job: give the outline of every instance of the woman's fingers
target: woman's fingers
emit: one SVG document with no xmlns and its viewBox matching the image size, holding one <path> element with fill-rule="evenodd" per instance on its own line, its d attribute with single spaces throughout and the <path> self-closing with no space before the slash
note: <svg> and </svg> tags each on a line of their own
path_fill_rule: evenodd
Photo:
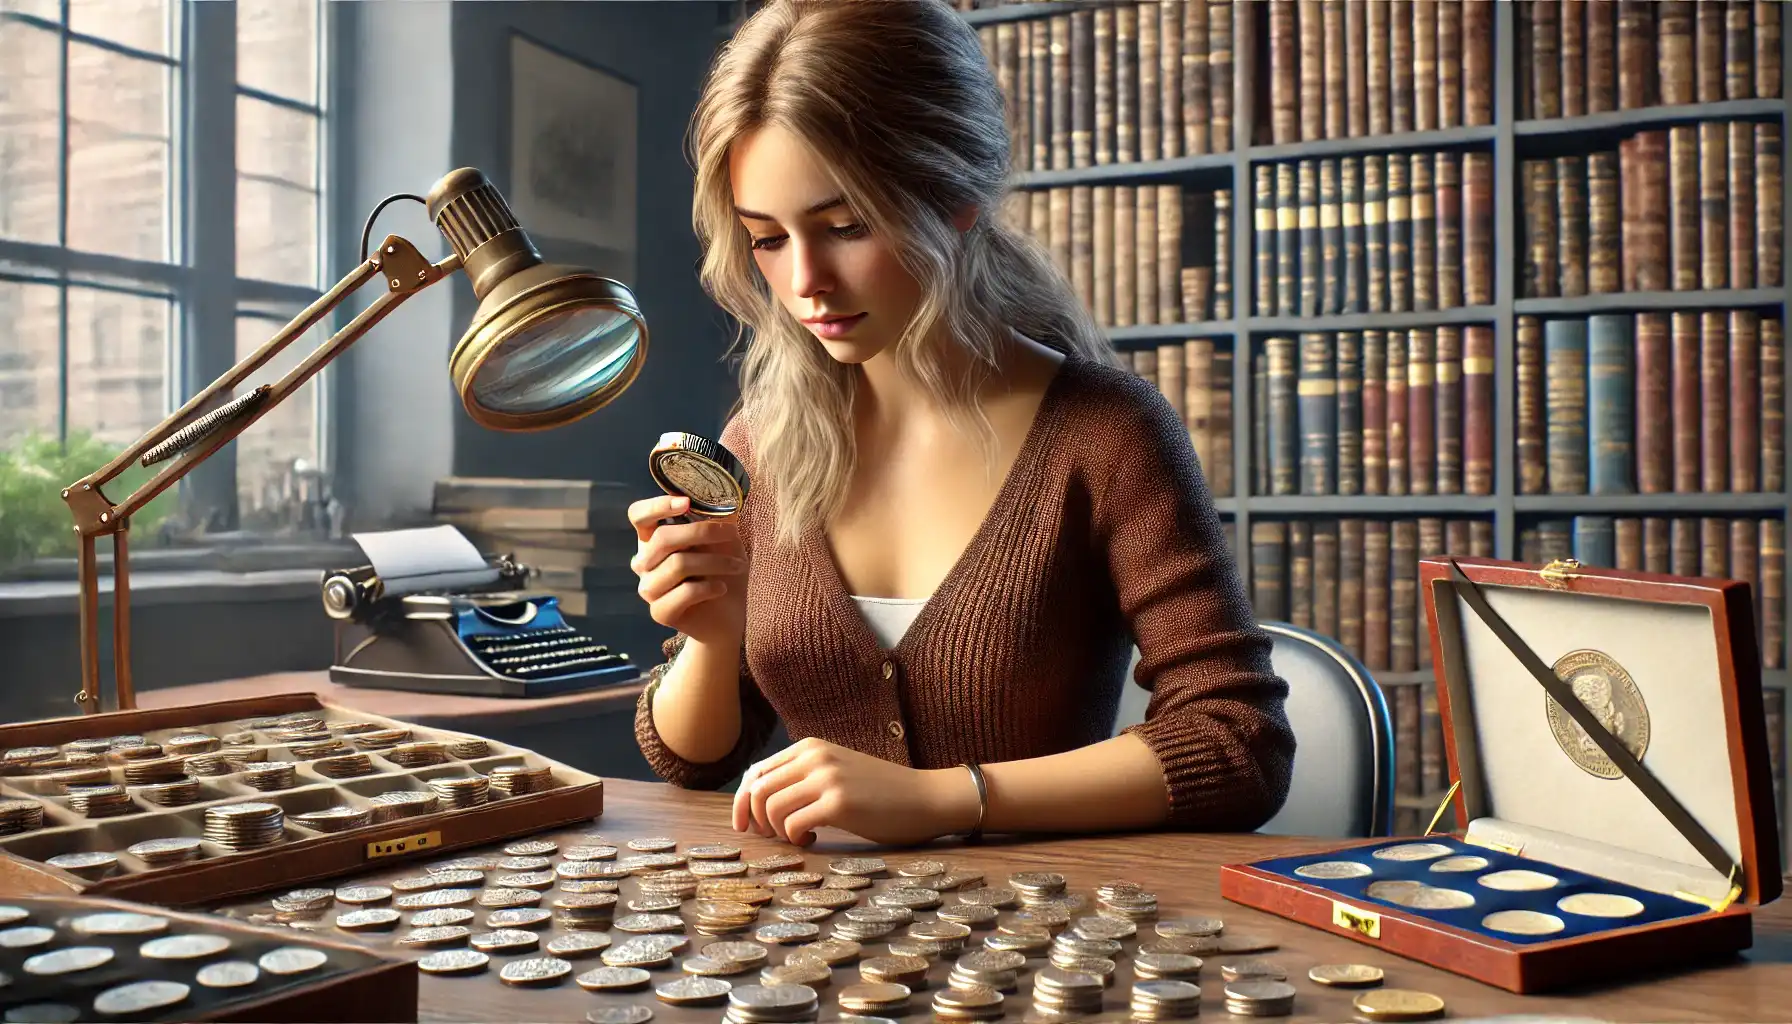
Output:
<svg viewBox="0 0 1792 1024">
<path fill-rule="evenodd" d="M 682 551 L 669 556 L 657 567 L 641 576 L 637 592 L 651 603 L 665 596 L 682 583 L 740 574 L 745 568 L 745 562 L 732 556 L 706 552 Z"/>
<path fill-rule="evenodd" d="M 652 537 L 660 521 L 683 513 L 688 510 L 689 499 L 684 497 L 661 496 L 632 502 L 627 513 L 629 520 L 634 527 L 639 541 L 646 542 Z"/>
<path fill-rule="evenodd" d="M 641 542 L 637 553 L 630 563 L 631 569 L 639 574 L 651 572 L 670 556 L 683 550 L 719 548 L 723 554 L 740 554 L 738 525 L 729 521 L 709 520 L 693 523 L 661 526 Z"/>
</svg>

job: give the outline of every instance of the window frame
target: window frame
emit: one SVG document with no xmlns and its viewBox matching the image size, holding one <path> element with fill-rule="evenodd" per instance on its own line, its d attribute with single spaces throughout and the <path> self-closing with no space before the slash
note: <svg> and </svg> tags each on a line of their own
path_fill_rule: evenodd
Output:
<svg viewBox="0 0 1792 1024">
<path fill-rule="evenodd" d="M 69 290 L 91 288 L 164 299 L 170 303 L 169 343 L 164 353 L 163 415 L 174 411 L 236 364 L 234 320 L 240 316 L 267 317 L 269 308 L 296 311 L 312 304 L 329 289 L 326 279 L 335 267 L 332 201 L 340 192 L 335 167 L 340 120 L 333 112 L 337 22 L 327 1 L 318 3 L 315 104 L 308 104 L 237 83 L 237 12 L 235 3 L 174 0 L 169 53 L 159 54 L 71 29 L 71 0 L 59 0 L 60 22 L 17 11 L 0 11 L 0 18 L 59 34 L 61 50 L 58 141 L 66 155 L 69 130 L 68 48 L 74 41 L 169 68 L 170 187 L 166 210 L 170 244 L 166 262 L 76 250 L 68 246 L 69 171 L 66 156 L 59 162 L 57 244 L 0 237 L 0 280 L 59 287 L 58 432 L 66 439 L 69 425 Z M 236 255 L 237 97 L 245 96 L 317 117 L 316 181 L 317 285 L 303 286 L 238 276 Z M 194 503 L 231 529 L 239 522 L 235 458 L 214 458 L 194 468 L 180 483 L 183 505 Z M 332 365 L 313 377 L 316 461 L 327 473 L 334 470 L 332 421 L 335 403 Z M 270 338 L 280 325 L 270 320 Z"/>
</svg>

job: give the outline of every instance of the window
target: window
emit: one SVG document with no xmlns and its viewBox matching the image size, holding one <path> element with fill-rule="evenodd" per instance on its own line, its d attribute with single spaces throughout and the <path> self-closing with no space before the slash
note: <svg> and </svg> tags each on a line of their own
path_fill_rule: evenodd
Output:
<svg viewBox="0 0 1792 1024">
<path fill-rule="evenodd" d="M 24 453 L 83 453 L 75 478 L 142 435 L 321 294 L 325 251 L 325 36 L 321 0 L 0 0 L 0 499 L 9 503 L 0 531 L 0 571 L 30 555 L 67 553 L 69 526 L 51 479 L 45 522 L 21 526 L 15 494 L 34 489 Z M 277 495 L 284 479 L 317 469 L 324 451 L 323 379 L 320 374 L 207 463 L 233 462 L 236 486 L 210 496 L 207 517 L 236 518 L 247 529 L 282 520 Z M 243 385 L 271 382 L 314 347 L 323 332 L 314 330 Z M 115 484 L 108 496 L 121 501 L 140 474 Z M 234 211 L 216 195 L 234 179 Z M 43 534 L 41 544 L 18 539 L 27 527 Z M 171 491 L 155 504 L 166 514 L 175 500 Z"/>
</svg>

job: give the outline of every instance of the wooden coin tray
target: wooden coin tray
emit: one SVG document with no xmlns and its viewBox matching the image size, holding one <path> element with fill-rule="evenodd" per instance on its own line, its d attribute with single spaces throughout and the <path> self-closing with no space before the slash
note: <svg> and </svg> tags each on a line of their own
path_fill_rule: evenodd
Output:
<svg viewBox="0 0 1792 1024">
<path fill-rule="evenodd" d="M 17 773 L 0 775 L 0 798 L 29 798 L 45 807 L 42 828 L 0 837 L 0 894 L 79 893 L 114 895 L 167 906 L 183 906 L 351 872 L 385 859 L 425 856 L 594 818 L 602 813 L 602 780 L 519 747 L 488 740 L 488 755 L 408 769 L 386 758 L 392 749 L 362 749 L 345 733 L 345 750 L 308 759 L 297 758 L 290 743 L 248 725 L 292 715 L 313 715 L 329 725 L 356 722 L 409 731 L 403 742 L 482 740 L 470 734 L 412 726 L 402 721 L 331 705 L 306 692 L 170 708 L 116 712 L 0 727 L 0 752 L 26 747 L 59 747 L 77 740 L 139 735 L 154 744 L 184 733 L 253 732 L 268 761 L 296 762 L 294 785 L 267 792 L 241 782 L 241 768 L 225 775 L 197 777 L 200 802 L 173 807 L 152 803 L 127 786 L 133 804 L 130 813 L 87 819 L 45 777 Z M 395 791 L 430 792 L 428 780 L 482 774 L 506 765 L 548 769 L 553 778 L 549 789 L 509 796 L 492 787 L 485 804 L 439 810 L 332 833 L 295 823 L 295 816 L 340 805 L 370 808 L 372 796 Z M 284 837 L 268 846 L 235 852 L 204 838 L 207 809 L 252 801 L 280 806 L 285 816 Z M 155 867 L 125 851 L 146 839 L 199 837 L 203 856 L 196 860 Z M 119 862 L 112 873 L 95 881 L 45 863 L 57 855 L 93 851 L 112 852 Z M 367 755 L 375 771 L 356 777 L 336 779 L 316 771 L 314 761 L 354 752 Z M 113 783 L 125 783 L 122 766 L 107 760 Z"/>
<path fill-rule="evenodd" d="M 1747 583 L 1586 568 L 1571 562 L 1539 567 L 1486 559 L 1428 558 L 1420 561 L 1419 582 L 1430 620 L 1451 797 L 1460 833 L 1352 841 L 1330 851 L 1221 867 L 1221 892 L 1226 898 L 1515 992 L 1539 992 L 1613 981 L 1739 952 L 1752 944 L 1751 907 L 1779 898 L 1782 884 L 1751 603 Z M 1737 867 L 1729 876 L 1715 868 L 1651 800 L 1581 733 L 1582 746 L 1572 740 L 1574 725 L 1466 596 L 1470 587 L 1548 671 L 1575 685 L 1590 664 L 1630 711 L 1618 733 L 1646 770 Z M 1471 908 L 1421 910 L 1395 892 L 1369 895 L 1371 884 L 1409 880 L 1473 895 Z M 1557 906 L 1567 896 L 1597 893 L 1631 897 L 1641 908 L 1626 917 L 1600 917 Z M 1500 911 L 1530 911 L 1552 917 L 1548 934 L 1521 934 L 1485 923 Z M 1548 888 L 1513 891 L 1480 884 L 1492 872 L 1535 871 L 1555 880 Z M 1295 869 L 1330 860 L 1369 865 L 1373 874 L 1344 879 L 1306 878 Z M 1405 862 L 1374 857 L 1377 850 L 1421 841 L 1448 849 Z M 1487 865 L 1471 872 L 1433 872 L 1432 865 L 1453 856 L 1483 857 Z"/>
<path fill-rule="evenodd" d="M 11 1019 L 69 1019 L 48 1009 L 51 1004 L 79 1011 L 81 1021 L 121 1020 L 309 1022 L 412 1022 L 417 1019 L 418 973 L 413 962 L 354 945 L 210 915 L 183 913 L 113 899 L 32 896 L 1 899 L 0 904 L 25 909 L 30 917 L 5 927 L 48 927 L 58 933 L 50 943 L 29 948 L 0 947 L 0 973 L 11 980 L 0 990 L 0 1006 L 7 1007 Z M 262 971 L 251 985 L 225 989 L 208 987 L 195 980 L 199 969 L 226 960 L 254 963 L 264 954 L 287 946 L 319 951 L 328 959 L 319 967 L 293 976 Z M 109 989 L 135 981 L 175 981 L 189 986 L 188 998 L 171 1006 L 137 1015 L 108 1015 L 94 1010 L 94 998 Z M 31 956 L 74 946 L 98 946 L 113 949 L 113 960 L 99 967 L 55 976 L 39 976 L 23 968 Z M 167 920 L 169 927 L 154 934 L 113 936 L 81 934 L 69 926 L 77 918 L 105 912 L 136 912 Z M 218 935 L 231 941 L 228 950 L 192 960 L 168 960 L 142 956 L 139 949 L 151 939 L 181 935 Z"/>
</svg>

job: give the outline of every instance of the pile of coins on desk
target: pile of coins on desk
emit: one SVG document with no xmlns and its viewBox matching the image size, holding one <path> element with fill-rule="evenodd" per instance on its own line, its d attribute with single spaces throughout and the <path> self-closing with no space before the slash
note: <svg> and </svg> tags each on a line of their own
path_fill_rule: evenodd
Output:
<svg viewBox="0 0 1792 1024">
<path fill-rule="evenodd" d="M 1293 1014 L 1300 993 L 1283 968 L 1261 955 L 1277 948 L 1270 939 L 1228 931 L 1218 917 L 1162 917 L 1156 896 L 1134 882 L 1112 879 L 1078 893 L 1060 873 L 1033 870 L 987 881 L 981 871 L 932 859 L 837 858 L 815 868 L 798 852 L 747 860 L 728 842 L 682 846 L 671 837 L 641 837 L 618 843 L 590 834 L 562 845 L 543 838 L 510 843 L 498 854 L 451 857 L 386 883 L 292 893 L 250 918 L 357 934 L 364 941 L 419 951 L 422 972 L 447 977 L 489 976 L 519 988 L 574 984 L 602 998 L 587 1018 L 594 1024 L 640 1024 L 653 1018 L 653 1003 L 630 995 L 647 992 L 664 1005 L 720 1008 L 732 1023 L 815 1021 L 830 1002 L 844 1020 L 879 1021 L 923 1009 L 942 1022 L 1024 1019 L 1045 1024 L 1119 1012 L 1136 1021 L 1188 1020 L 1199 1015 L 1204 999 L 1240 1016 L 1273 1017 Z M 1361 990 L 1349 1010 L 1369 1020 L 1425 1020 L 1443 1016 L 1443 1000 L 1425 993 L 1382 988 L 1383 971 L 1367 964 L 1329 964 L 1306 972 L 1315 994 L 1341 988 Z"/>
</svg>

